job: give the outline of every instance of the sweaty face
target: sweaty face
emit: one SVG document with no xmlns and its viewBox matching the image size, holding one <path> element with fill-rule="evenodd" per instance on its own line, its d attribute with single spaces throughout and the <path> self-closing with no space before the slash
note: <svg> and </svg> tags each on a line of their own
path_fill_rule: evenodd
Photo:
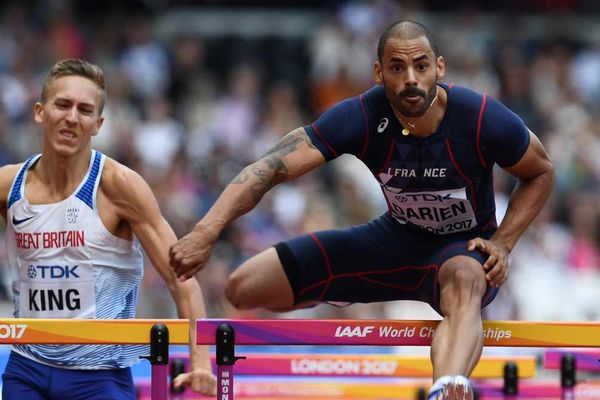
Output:
<svg viewBox="0 0 600 400">
<path fill-rule="evenodd" d="M 91 147 L 91 137 L 96 134 L 102 125 L 103 119 L 100 114 L 100 107 L 102 99 L 101 89 L 93 82 L 86 78 L 78 76 L 63 76 L 51 82 L 47 89 L 45 102 L 35 104 L 35 121 L 43 125 L 44 135 L 44 148 L 48 150 L 53 149 L 58 155 L 68 156 Z"/>
<path fill-rule="evenodd" d="M 443 59 L 437 59 L 425 36 L 412 39 L 406 39 L 392 38 L 388 39 L 384 47 L 381 64 L 376 63 L 376 79 L 384 85 L 387 96 L 393 108 L 406 117 L 420 117 L 427 111 L 435 97 L 437 91 L 436 83 L 443 73 Z"/>
</svg>

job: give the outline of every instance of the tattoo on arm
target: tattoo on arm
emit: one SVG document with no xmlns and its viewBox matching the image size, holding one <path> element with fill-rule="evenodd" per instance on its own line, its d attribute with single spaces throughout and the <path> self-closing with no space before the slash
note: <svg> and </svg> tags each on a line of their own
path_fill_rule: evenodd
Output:
<svg viewBox="0 0 600 400">
<path fill-rule="evenodd" d="M 297 150 L 300 143 L 305 143 L 312 148 L 316 148 L 313 144 L 308 136 L 300 129 L 296 129 L 285 136 L 257 162 L 250 165 L 245 168 L 233 179 L 232 184 L 241 184 L 247 182 L 253 174 L 259 181 L 252 184 L 251 189 L 254 202 L 258 203 L 265 193 L 278 183 L 284 181 L 288 175 L 288 170 L 281 158 Z"/>
<path fill-rule="evenodd" d="M 250 167 L 246 167 L 230 182 L 233 184 L 239 184 L 243 183 L 247 181 L 249 177 L 247 172 L 246 170 Z"/>
<path fill-rule="evenodd" d="M 291 153 L 296 150 L 299 144 L 303 142 L 307 143 L 309 147 L 317 149 L 316 148 L 306 133 L 300 128 L 290 132 L 286 135 L 270 150 L 262 157 L 277 153 L 281 156 Z"/>
</svg>

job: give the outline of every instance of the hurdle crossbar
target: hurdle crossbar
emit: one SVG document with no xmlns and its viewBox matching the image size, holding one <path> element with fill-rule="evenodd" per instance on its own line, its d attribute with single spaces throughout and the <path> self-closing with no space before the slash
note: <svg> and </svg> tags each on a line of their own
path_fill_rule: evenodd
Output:
<svg viewBox="0 0 600 400">
<path fill-rule="evenodd" d="M 196 339 L 198 344 L 216 344 L 217 383 L 217 399 L 234 400 L 234 366 L 239 357 L 235 355 L 235 345 L 351 345 L 384 346 L 430 346 L 439 321 L 391 320 L 352 320 L 254 319 L 240 320 L 222 319 L 202 319 L 196 321 Z M 484 321 L 483 328 L 484 346 L 528 347 L 600 347 L 600 323 L 566 322 Z M 505 391 L 507 395 L 516 393 L 514 378 L 509 384 L 505 377 Z"/>
<path fill-rule="evenodd" d="M 426 355 L 384 354 L 363 353 L 359 354 L 319 353 L 252 353 L 243 354 L 248 358 L 235 366 L 235 372 L 237 376 L 250 375 L 261 375 L 287 377 L 364 377 L 431 378 L 433 370 L 430 357 Z M 512 363 L 516 365 L 519 379 L 532 378 L 536 376 L 537 360 L 536 356 L 524 355 L 501 356 L 493 355 L 483 355 L 479 361 L 472 373 L 471 378 L 481 379 L 504 378 L 504 369 L 507 363 Z M 183 363 L 184 369 L 189 368 L 189 353 L 171 353 L 171 360 Z M 216 365 L 216 356 L 211 359 Z"/>
<path fill-rule="evenodd" d="M 433 371 L 431 361 L 428 356 L 412 356 L 392 354 L 355 354 L 351 355 L 341 354 L 244 354 L 248 359 L 236 365 L 236 375 L 294 376 L 364 377 L 431 378 Z M 532 356 L 516 356 L 510 357 L 486 356 L 481 358 L 471 375 L 472 378 L 502 378 L 504 374 L 504 366 L 510 362 L 516 364 L 519 378 L 531 378 L 536 376 L 536 358 Z"/>
<path fill-rule="evenodd" d="M 187 319 L 167 319 L 163 320 L 141 319 L 92 320 L 84 319 L 40 319 L 12 318 L 10 319 L 0 319 L 0 344 L 145 344 L 149 344 L 150 331 L 155 324 L 160 322 L 166 325 L 169 331 L 169 344 L 189 344 L 189 324 Z"/>
<path fill-rule="evenodd" d="M 199 319 L 197 323 L 197 344 L 216 344 L 215 332 L 221 324 L 225 324 L 231 327 L 235 333 L 235 345 L 345 345 L 390 346 L 430 346 L 436 328 L 440 321 L 426 320 L 349 320 L 263 319 L 231 320 L 227 319 Z M 484 345 L 500 347 L 588 347 L 592 348 L 600 347 L 600 322 L 539 322 L 517 321 L 484 321 L 483 325 Z"/>
<path fill-rule="evenodd" d="M 152 387 L 152 400 L 166 400 L 168 396 L 168 344 L 189 344 L 189 321 L 184 319 L 157 320 L 145 319 L 138 319 L 126 320 L 122 319 L 108 320 L 64 319 L 29 319 L 13 318 L 0 320 L 0 344 L 89 344 L 104 345 L 125 344 L 129 345 L 142 344 L 149 345 L 150 355 L 142 357 L 149 360 L 151 365 Z"/>
<path fill-rule="evenodd" d="M 235 395 L 245 400 L 249 398 L 264 400 L 279 400 L 283 398 L 290 400 L 334 400 L 367 400 L 396 400 L 416 399 L 418 391 L 431 385 L 431 380 L 422 379 L 418 380 L 399 379 L 395 380 L 380 380 L 376 378 L 368 382 L 351 381 L 347 379 L 331 380 L 283 380 L 270 378 L 254 378 L 248 379 L 241 377 L 235 382 Z M 485 381 L 478 383 L 477 390 L 482 398 L 489 399 L 512 400 L 534 398 L 539 400 L 562 399 L 566 391 L 581 395 L 564 399 L 580 399 L 591 400 L 599 397 L 585 396 L 585 393 L 598 393 L 599 389 L 597 385 L 582 383 L 576 388 L 565 390 L 558 383 L 545 381 L 538 382 L 532 381 L 521 382 L 519 386 L 519 394 L 514 396 L 507 396 L 496 382 Z M 141 399 L 145 397 L 146 387 L 140 387 Z M 224 398 L 219 395 L 218 400 Z M 224 397 L 229 400 L 233 397 Z"/>
<path fill-rule="evenodd" d="M 565 355 L 569 354 L 576 359 L 575 363 L 578 371 L 600 372 L 600 350 L 596 349 L 590 349 L 573 351 L 573 350 L 566 351 L 561 349 L 562 350 L 547 350 L 544 355 L 543 367 L 549 369 L 561 369 L 562 360 Z"/>
</svg>

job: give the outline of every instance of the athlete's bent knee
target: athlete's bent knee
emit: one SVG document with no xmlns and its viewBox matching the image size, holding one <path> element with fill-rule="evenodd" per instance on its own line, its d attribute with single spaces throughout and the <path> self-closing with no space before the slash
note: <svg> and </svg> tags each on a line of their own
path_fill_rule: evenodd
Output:
<svg viewBox="0 0 600 400">
<path fill-rule="evenodd" d="M 294 295 L 286 274 L 278 258 L 274 248 L 270 248 L 248 260 L 231 274 L 227 283 L 225 294 L 229 302 L 238 309 L 263 308 L 274 311 L 291 309 L 294 305 Z"/>
<path fill-rule="evenodd" d="M 452 312 L 453 310 L 457 311 L 466 307 L 472 307 L 480 304 L 486 290 L 486 283 L 484 274 L 466 266 L 461 268 L 454 268 L 441 284 L 441 307 L 445 314 Z"/>
<path fill-rule="evenodd" d="M 249 309 L 258 306 L 251 303 L 252 297 L 248 285 L 243 273 L 238 269 L 229 276 L 227 284 L 225 288 L 225 295 L 228 301 L 237 309 Z"/>
<path fill-rule="evenodd" d="M 458 291 L 464 293 L 470 293 L 476 296 L 478 295 L 483 296 L 486 288 L 485 277 L 481 274 L 476 273 L 475 271 L 469 268 L 459 268 L 454 271 L 451 277 L 450 285 L 453 287 L 454 291 Z"/>
</svg>

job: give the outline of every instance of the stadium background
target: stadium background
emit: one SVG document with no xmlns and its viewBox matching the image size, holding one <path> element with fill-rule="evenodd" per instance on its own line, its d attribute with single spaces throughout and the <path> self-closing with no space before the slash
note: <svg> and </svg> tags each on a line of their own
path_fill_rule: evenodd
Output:
<svg viewBox="0 0 600 400">
<path fill-rule="evenodd" d="M 498 299 L 486 311 L 486 318 L 542 320 L 600 320 L 600 113 L 600 3 L 592 0 L 528 0 L 497 2 L 473 1 L 444 2 L 426 1 L 174 1 L 158 0 L 113 2 L 50 0 L 0 3 L 0 165 L 18 162 L 40 150 L 41 128 L 33 123 L 32 109 L 47 69 L 59 59 L 78 56 L 99 64 L 106 72 L 109 98 L 105 112 L 106 121 L 93 146 L 141 173 L 153 188 L 165 216 L 179 236 L 187 233 L 241 168 L 268 150 L 285 132 L 309 122 L 341 98 L 357 94 L 373 85 L 372 70 L 378 36 L 391 21 L 408 18 L 424 22 L 436 35 L 449 72 L 445 81 L 488 92 L 521 116 L 547 147 L 556 166 L 557 182 L 551 199 L 512 253 L 511 274 Z M 353 158 L 346 156 L 294 182 L 274 188 L 256 209 L 230 226 L 217 244 L 209 265 L 198 276 L 204 288 L 209 317 L 274 316 L 261 311 L 239 313 L 229 306 L 222 295 L 227 275 L 247 257 L 281 240 L 304 232 L 358 224 L 380 214 L 385 208 L 381 192 L 368 171 Z M 436 318 L 429 307 L 415 303 L 388 303 L 343 307 L 321 306 L 280 317 L 335 318 Z M 164 284 L 147 262 L 138 317 L 176 317 L 174 307 Z M 514 182 L 499 170 L 496 177 L 498 214 L 500 219 Z M 1 313 L 8 317 L 12 312 L 7 267 L 0 269 Z M 5 264 L 4 245 L 0 244 L 0 262 Z"/>
</svg>

